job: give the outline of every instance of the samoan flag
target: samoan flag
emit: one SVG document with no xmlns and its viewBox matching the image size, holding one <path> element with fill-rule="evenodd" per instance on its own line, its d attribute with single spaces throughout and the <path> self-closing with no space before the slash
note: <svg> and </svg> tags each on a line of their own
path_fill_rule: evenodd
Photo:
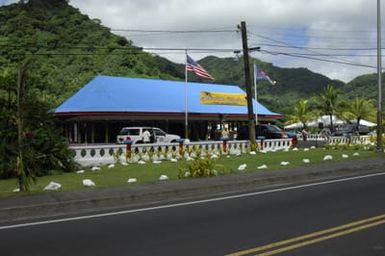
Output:
<svg viewBox="0 0 385 256">
<path fill-rule="evenodd" d="M 255 70 L 254 69 L 255 75 L 255 79 L 258 80 L 268 80 L 273 86 L 276 82 L 277 81 L 273 81 L 263 70 L 257 68 L 257 66 L 254 66 Z"/>
</svg>

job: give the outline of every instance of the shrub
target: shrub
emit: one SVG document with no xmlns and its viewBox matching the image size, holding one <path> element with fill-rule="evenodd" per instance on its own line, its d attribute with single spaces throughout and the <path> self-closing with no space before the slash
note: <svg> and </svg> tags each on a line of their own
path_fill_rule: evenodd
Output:
<svg viewBox="0 0 385 256">
<path fill-rule="evenodd" d="M 199 158 L 189 162 L 187 162 L 186 166 L 180 167 L 179 170 L 178 178 L 180 179 L 192 177 L 206 177 L 215 176 L 219 173 L 215 170 L 216 165 L 215 160 L 205 157 L 207 158 Z"/>
</svg>

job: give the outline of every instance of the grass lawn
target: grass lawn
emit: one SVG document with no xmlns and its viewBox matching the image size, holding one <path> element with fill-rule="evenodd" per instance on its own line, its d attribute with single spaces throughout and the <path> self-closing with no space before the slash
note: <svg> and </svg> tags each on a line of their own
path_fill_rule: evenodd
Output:
<svg viewBox="0 0 385 256">
<path fill-rule="evenodd" d="M 85 172 L 83 174 L 71 173 L 64 173 L 41 177 L 38 177 L 36 184 L 31 184 L 31 191 L 26 193 L 14 193 L 11 191 L 17 187 L 17 179 L 0 180 L 0 197 L 4 197 L 12 195 L 33 194 L 44 192 L 43 189 L 51 180 L 59 183 L 63 186 L 59 191 L 70 191 L 89 188 L 85 188 L 82 184 L 82 179 L 90 179 L 95 182 L 97 188 L 107 187 L 128 186 L 134 186 L 126 182 L 130 178 L 137 178 L 137 184 L 156 182 L 162 174 L 166 175 L 171 179 L 178 179 L 179 167 L 185 166 L 188 162 L 181 160 L 176 163 L 165 161 L 160 164 L 147 163 L 143 165 L 137 164 L 130 164 L 126 166 L 118 164 L 113 168 L 109 168 L 106 166 L 101 167 L 101 170 L 93 172 L 88 168 L 84 168 Z M 311 149 L 307 151 L 302 150 L 285 152 L 284 151 L 264 153 L 258 153 L 255 155 L 244 154 L 240 156 L 223 156 L 216 160 L 217 165 L 216 169 L 222 174 L 238 173 L 238 166 L 242 164 L 247 164 L 247 168 L 244 172 L 263 172 L 276 170 L 283 171 L 288 168 L 292 168 L 307 165 L 313 165 L 325 162 L 323 159 L 325 155 L 331 155 L 334 159 L 327 161 L 331 163 L 339 161 L 348 161 L 352 159 L 361 159 L 373 157 L 377 155 L 373 150 L 353 149 Z M 262 170 L 258 170 L 257 167 L 265 164 L 269 168 Z M 280 166 L 281 161 L 286 161 L 290 163 L 288 166 Z M 301 161 L 305 158 L 309 159 L 310 163 L 306 164 Z M 343 158 L 341 154 L 346 154 L 350 158 Z M 360 156 L 352 156 L 357 152 Z"/>
</svg>

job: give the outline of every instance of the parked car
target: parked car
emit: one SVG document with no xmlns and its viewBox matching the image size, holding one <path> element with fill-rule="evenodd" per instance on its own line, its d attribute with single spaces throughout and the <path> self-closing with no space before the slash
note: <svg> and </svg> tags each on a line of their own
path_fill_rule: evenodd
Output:
<svg viewBox="0 0 385 256">
<path fill-rule="evenodd" d="M 359 135 L 367 135 L 370 131 L 368 127 L 363 125 L 359 125 L 358 130 L 356 124 L 349 124 L 344 126 L 340 129 L 336 130 L 333 134 L 333 136 L 342 136 Z"/>
<path fill-rule="evenodd" d="M 180 139 L 180 135 L 168 134 L 159 128 L 151 127 L 126 127 L 122 128 L 117 137 L 117 143 L 124 143 L 124 141 L 128 140 L 132 141 L 133 144 L 137 144 L 144 143 L 143 140 L 143 132 L 147 129 L 150 133 L 150 142 L 153 143 L 171 143 L 176 142 Z"/>
<path fill-rule="evenodd" d="M 288 134 L 275 125 L 267 124 L 260 124 L 256 125 L 256 139 L 277 139 L 288 138 Z M 241 140 L 245 140 L 249 139 L 248 129 L 247 125 L 240 127 L 238 138 Z"/>
<path fill-rule="evenodd" d="M 263 137 L 266 139 L 277 139 L 288 138 L 288 134 L 275 125 L 265 124 L 260 124 L 256 125 L 256 134 L 257 138 L 259 137 Z"/>
</svg>

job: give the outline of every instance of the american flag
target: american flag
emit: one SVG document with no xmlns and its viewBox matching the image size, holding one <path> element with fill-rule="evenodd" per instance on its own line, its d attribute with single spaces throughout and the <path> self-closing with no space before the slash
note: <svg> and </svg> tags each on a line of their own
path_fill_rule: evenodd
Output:
<svg viewBox="0 0 385 256">
<path fill-rule="evenodd" d="M 196 62 L 188 55 L 186 55 L 187 57 L 187 62 L 186 67 L 187 71 L 190 71 L 195 73 L 196 75 L 205 79 L 214 80 L 214 78 L 201 66 Z"/>
</svg>

